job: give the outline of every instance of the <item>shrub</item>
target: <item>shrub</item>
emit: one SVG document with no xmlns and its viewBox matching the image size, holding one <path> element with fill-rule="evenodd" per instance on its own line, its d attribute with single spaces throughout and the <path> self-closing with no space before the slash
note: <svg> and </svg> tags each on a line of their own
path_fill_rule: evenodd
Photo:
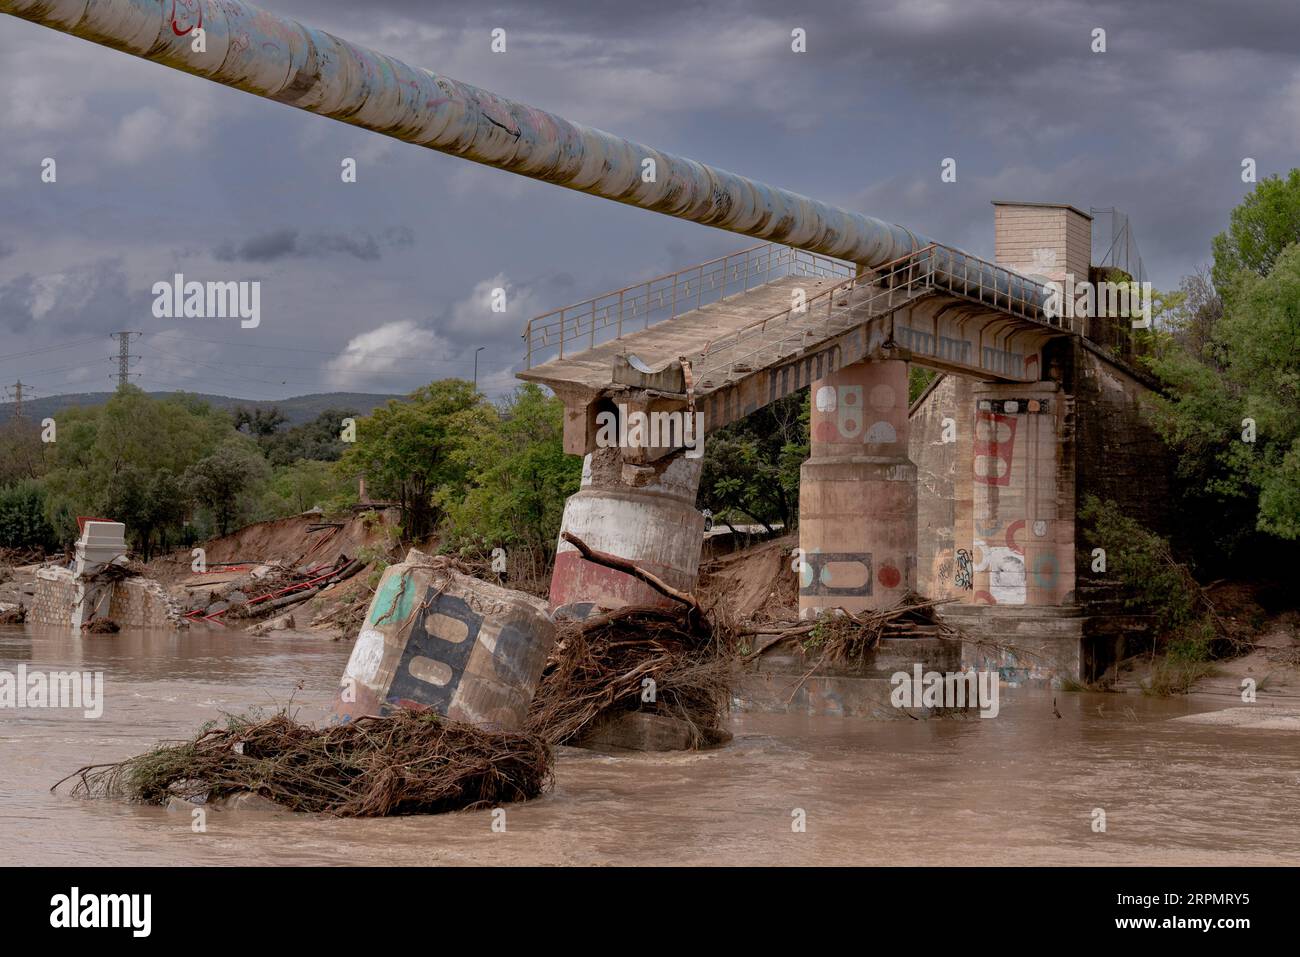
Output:
<svg viewBox="0 0 1300 957">
<path fill-rule="evenodd" d="M 0 489 L 0 547 L 23 549 L 35 548 L 52 549 L 57 545 L 54 529 L 46 515 L 46 504 L 44 490 L 37 481 L 25 480 Z"/>
</svg>

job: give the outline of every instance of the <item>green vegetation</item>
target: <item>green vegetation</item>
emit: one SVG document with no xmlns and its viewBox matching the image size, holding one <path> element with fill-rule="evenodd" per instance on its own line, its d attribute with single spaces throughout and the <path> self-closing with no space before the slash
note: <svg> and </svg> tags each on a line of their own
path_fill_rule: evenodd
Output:
<svg viewBox="0 0 1300 957">
<path fill-rule="evenodd" d="M 1134 520 L 1123 515 L 1116 503 L 1087 496 L 1078 516 L 1087 525 L 1087 540 L 1105 550 L 1105 575 L 1124 587 L 1126 607 L 1151 617 L 1155 646 L 1164 651 L 1164 657 L 1153 664 L 1151 678 L 1143 689 L 1152 694 L 1185 694 L 1195 682 L 1213 671 L 1211 661 L 1233 650 L 1190 570 L 1174 558 L 1169 542 Z"/>
<path fill-rule="evenodd" d="M 194 501 L 209 510 L 216 522 L 220 535 L 230 532 L 235 519 L 242 513 L 249 491 L 268 480 L 270 470 L 262 456 L 244 440 L 232 436 L 212 453 L 191 466 L 185 473 L 185 485 L 189 487 Z"/>
<path fill-rule="evenodd" d="M 347 448 L 341 438 L 344 420 L 348 418 L 356 419 L 360 415 L 352 409 L 326 409 L 310 422 L 280 430 L 285 419 L 276 406 L 269 410 L 241 408 L 235 412 L 235 426 L 256 438 L 270 464 L 277 467 L 288 466 L 300 461 L 336 462 Z"/>
<path fill-rule="evenodd" d="M 25 480 L 0 489 L 0 546 L 23 549 L 34 548 L 52 548 L 55 544 L 54 528 L 46 516 L 44 491 L 37 481 Z"/>
<path fill-rule="evenodd" d="M 582 460 L 562 453 L 562 405 L 534 384 L 524 386 L 495 406 L 462 380 L 443 380 L 424 387 L 363 417 L 344 409 L 324 409 L 311 421 L 289 428 L 278 407 L 219 410 L 193 396 L 179 394 L 158 399 L 128 385 L 101 406 L 68 408 L 58 414 L 56 441 L 43 444 L 37 423 L 17 419 L 0 428 L 0 547 L 53 549 L 76 538 L 76 515 L 107 517 L 126 523 L 130 545 L 143 557 L 258 521 L 298 514 L 317 507 L 332 514 L 357 502 L 358 477 L 365 475 L 372 498 L 398 502 L 405 508 L 403 530 L 411 540 L 439 532 L 447 547 L 483 559 L 497 546 L 525 553 L 538 575 L 550 565 L 565 498 L 578 488 Z M 345 418 L 355 419 L 355 443 L 341 440 Z"/>
<path fill-rule="evenodd" d="M 809 455 L 809 392 L 804 389 L 759 410 L 742 420 L 708 435 L 704 448 L 703 469 L 698 500 L 700 507 L 711 509 L 716 523 L 761 524 L 770 532 L 778 522 L 791 530 L 797 523 L 800 466 Z"/>
<path fill-rule="evenodd" d="M 929 386 L 941 374 L 936 370 L 931 369 L 918 365 L 910 365 L 909 370 L 909 404 L 914 403 Z"/>
<path fill-rule="evenodd" d="M 498 407 L 483 405 L 460 417 L 466 426 L 452 457 L 464 478 L 464 486 L 444 486 L 436 496 L 443 516 L 447 547 L 459 550 L 462 555 L 488 559 L 494 547 L 502 547 L 516 556 L 516 567 L 534 577 L 549 567 L 566 499 L 579 489 L 583 460 L 562 451 L 563 405 L 532 383 L 521 386 Z"/>
<path fill-rule="evenodd" d="M 412 393 L 406 401 L 392 401 L 358 423 L 356 440 L 339 461 L 339 474 L 366 477 L 370 496 L 399 502 L 405 513 L 407 533 L 414 539 L 422 539 L 433 531 L 443 512 L 444 490 L 451 488 L 464 489 L 468 483 L 470 467 L 460 452 L 476 418 L 487 414 L 487 404 L 468 381 L 456 379 L 436 381 Z"/>
<path fill-rule="evenodd" d="M 1190 546 L 1198 553 L 1229 563 L 1278 541 L 1300 541 L 1300 244 L 1300 170 L 1292 170 L 1288 178 L 1266 177 L 1232 214 L 1228 230 L 1213 239 L 1214 264 L 1185 279 L 1179 292 L 1166 296 L 1161 328 L 1154 332 L 1149 368 L 1166 384 L 1167 395 L 1154 403 L 1154 422 L 1179 456 L 1178 472 L 1186 510 L 1202 518 Z"/>
</svg>

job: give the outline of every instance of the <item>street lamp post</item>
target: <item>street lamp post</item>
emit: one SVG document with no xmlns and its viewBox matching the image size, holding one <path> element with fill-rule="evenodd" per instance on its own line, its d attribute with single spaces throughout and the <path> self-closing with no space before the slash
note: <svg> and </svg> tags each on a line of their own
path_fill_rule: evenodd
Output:
<svg viewBox="0 0 1300 957">
<path fill-rule="evenodd" d="M 482 351 L 485 347 L 480 346 L 475 350 L 474 357 L 474 389 L 477 394 L 477 379 L 478 357 L 478 353 Z"/>
</svg>

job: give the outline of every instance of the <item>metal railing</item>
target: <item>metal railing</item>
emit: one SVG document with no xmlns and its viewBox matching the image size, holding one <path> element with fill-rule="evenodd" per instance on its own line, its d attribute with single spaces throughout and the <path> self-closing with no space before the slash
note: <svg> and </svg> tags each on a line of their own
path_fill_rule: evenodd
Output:
<svg viewBox="0 0 1300 957">
<path fill-rule="evenodd" d="M 972 300 L 1025 319 L 1064 328 L 1063 320 L 1059 316 L 1048 318 L 1044 310 L 1047 291 L 1042 283 L 949 246 L 935 243 L 918 250 L 912 257 L 933 262 L 931 273 L 935 288 Z"/>
<path fill-rule="evenodd" d="M 963 297 L 1028 320 L 1065 328 L 1061 319 L 1046 319 L 1042 310 L 1045 288 L 1039 283 L 951 247 L 931 244 L 870 272 L 844 280 L 807 301 L 800 307 L 791 307 L 709 343 L 704 352 L 693 358 L 695 377 L 701 389 L 713 388 L 737 375 L 758 370 L 804 347 L 805 343 L 821 341 L 879 315 L 886 314 L 922 294 L 937 290 Z"/>
<path fill-rule="evenodd" d="M 935 263 L 934 259 L 914 253 L 884 265 L 880 270 L 847 279 L 809 299 L 799 307 L 793 306 L 711 342 L 693 362 L 696 381 L 705 389 L 719 386 L 718 376 L 728 379 L 737 373 L 748 373 L 801 348 L 808 339 L 817 341 L 835 334 L 841 326 L 857 325 L 874 315 L 889 312 L 914 296 L 920 284 L 928 290 Z M 872 309 L 879 302 L 884 308 Z M 815 318 L 824 311 L 823 318 Z M 753 346 L 745 351 L 746 344 Z"/>
<path fill-rule="evenodd" d="M 854 265 L 817 254 L 772 243 L 763 243 L 736 253 L 616 290 L 531 319 L 523 332 L 526 348 L 525 369 L 541 361 L 570 356 L 630 332 L 637 331 L 788 275 L 828 278 L 852 276 Z"/>
<path fill-rule="evenodd" d="M 1047 292 L 1042 284 L 1002 267 L 943 244 L 932 243 L 870 272 L 854 275 L 854 265 L 778 244 L 760 244 L 737 253 L 601 295 L 531 319 L 523 334 L 526 345 L 525 369 L 537 363 L 578 353 L 788 275 L 828 278 L 842 277 L 842 281 L 806 301 L 802 308 L 791 307 L 716 340 L 694 361 L 701 363 L 756 336 L 765 338 L 759 348 L 728 358 L 727 374 L 775 347 L 780 355 L 789 341 L 828 334 L 827 325 L 836 322 L 858 323 L 896 308 L 921 291 L 943 291 L 1020 318 L 1068 329 L 1066 319 L 1046 316 L 1043 306 Z M 716 366 L 701 366 L 696 377 L 701 384 L 723 370 Z M 805 319 L 824 308 L 826 319 L 810 324 Z M 792 331 L 782 331 L 793 317 L 799 320 Z"/>
</svg>

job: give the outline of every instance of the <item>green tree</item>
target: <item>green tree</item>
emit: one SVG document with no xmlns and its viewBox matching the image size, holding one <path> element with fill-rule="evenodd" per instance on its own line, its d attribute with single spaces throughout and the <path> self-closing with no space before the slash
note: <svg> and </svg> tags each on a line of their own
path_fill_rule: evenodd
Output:
<svg viewBox="0 0 1300 957">
<path fill-rule="evenodd" d="M 342 455 L 346 447 L 341 439 L 342 423 L 345 418 L 358 418 L 354 410 L 330 408 L 324 411 L 311 422 L 274 433 L 260 442 L 269 462 L 275 466 L 287 466 L 304 459 L 330 462 L 337 461 Z"/>
<path fill-rule="evenodd" d="M 462 493 L 454 487 L 444 488 L 439 499 L 445 512 L 444 529 L 450 546 L 485 557 L 493 547 L 525 549 L 533 556 L 535 569 L 549 565 L 558 536 L 565 500 L 579 488 L 583 459 L 563 452 L 563 403 L 533 383 L 519 387 L 497 407 L 476 407 L 458 415 L 464 430 L 464 441 L 454 454 L 469 487 Z"/>
<path fill-rule="evenodd" d="M 301 459 L 291 465 L 277 466 L 272 471 L 271 490 L 283 504 L 279 514 L 298 514 L 317 506 L 327 510 L 340 504 L 356 500 L 352 482 L 339 476 L 331 462 L 306 459 Z"/>
<path fill-rule="evenodd" d="M 46 445 L 40 441 L 40 429 L 37 423 L 25 418 L 13 417 L 0 426 L 0 486 L 12 484 L 22 480 L 39 478 L 46 470 L 47 466 L 45 453 Z"/>
<path fill-rule="evenodd" d="M 417 539 L 427 536 L 441 517 L 441 503 L 467 487 L 465 458 L 456 454 L 464 439 L 466 422 L 461 413 L 487 404 L 469 382 L 458 379 L 436 381 L 412 393 L 406 401 L 391 400 L 368 417 L 357 420 L 357 439 L 337 463 L 338 474 L 349 481 L 364 475 L 371 496 L 396 500 L 405 511 L 407 535 Z"/>
<path fill-rule="evenodd" d="M 99 501 L 99 511 L 127 525 L 127 539 L 146 561 L 152 557 L 155 539 L 165 548 L 169 532 L 183 521 L 190 498 L 181 481 L 167 468 L 160 469 L 150 474 L 131 465 L 120 471 Z"/>
<path fill-rule="evenodd" d="M 261 439 L 273 436 L 288 420 L 278 407 L 273 406 L 268 409 L 257 407 L 247 407 L 241 406 L 234 411 L 233 424 L 237 430 L 245 432 L 254 438 Z"/>
<path fill-rule="evenodd" d="M 227 534 L 245 506 L 241 506 L 244 499 L 269 478 L 269 467 L 256 448 L 247 444 L 248 440 L 231 437 L 215 451 L 186 470 L 184 481 L 194 500 L 210 510 L 221 535 Z"/>
<path fill-rule="evenodd" d="M 1267 177 L 1257 183 L 1255 189 L 1231 212 L 1228 230 L 1215 236 L 1212 245 L 1214 256 L 1212 273 L 1213 285 L 1225 296 L 1244 272 L 1263 277 L 1271 272 L 1284 249 L 1300 240 L 1300 169 L 1292 169 L 1285 180 L 1277 176 Z"/>
<path fill-rule="evenodd" d="M 25 549 L 30 548 L 50 549 L 56 545 L 55 531 L 46 515 L 45 493 L 39 483 L 33 480 L 25 480 L 0 489 L 0 547 Z"/>
<path fill-rule="evenodd" d="M 1255 193 L 1233 212 L 1230 229 L 1216 238 L 1212 284 L 1203 274 L 1184 283 L 1182 294 L 1169 297 L 1171 309 L 1149 364 L 1167 385 L 1167 395 L 1154 399 L 1155 424 L 1179 454 L 1179 476 L 1186 487 L 1190 509 L 1202 517 L 1197 525 L 1226 556 L 1239 555 L 1258 533 L 1289 541 L 1300 539 L 1300 249 L 1296 215 L 1300 207 L 1300 171 L 1294 171 L 1285 181 L 1275 178 L 1260 183 Z"/>
<path fill-rule="evenodd" d="M 106 404 L 95 407 L 74 407 L 59 412 L 57 441 L 49 445 L 49 469 L 41 480 L 47 492 L 46 511 L 64 542 L 77 534 L 70 516 L 93 515 L 122 520 L 128 524 L 128 533 L 146 552 L 155 538 L 163 542 L 178 532 L 183 516 L 173 492 L 177 477 L 228 439 L 236 437 L 230 417 L 191 396 L 178 395 L 156 400 L 131 385 L 118 390 Z"/>
<path fill-rule="evenodd" d="M 704 460 L 698 503 L 716 514 L 718 521 L 729 524 L 739 518 L 760 524 L 770 531 L 779 521 L 788 531 L 797 521 L 800 464 L 808 457 L 809 392 L 805 389 L 770 404 L 739 421 L 706 436 Z"/>
</svg>

